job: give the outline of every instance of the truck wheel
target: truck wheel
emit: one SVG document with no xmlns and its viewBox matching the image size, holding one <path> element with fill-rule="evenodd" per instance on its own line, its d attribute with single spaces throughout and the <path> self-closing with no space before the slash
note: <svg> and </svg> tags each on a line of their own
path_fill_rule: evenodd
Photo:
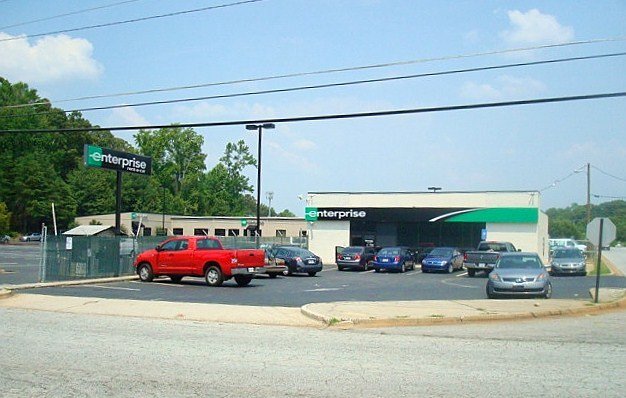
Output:
<svg viewBox="0 0 626 398">
<path fill-rule="evenodd" d="M 315 276 L 317 272 L 315 272 L 311 271 L 313 272 L 308 272 L 308 274 L 310 277 L 314 277 Z"/>
<path fill-rule="evenodd" d="M 244 287 L 246 286 L 252 281 L 253 277 L 252 275 L 235 275 L 234 278 L 236 282 L 240 287 Z"/>
<path fill-rule="evenodd" d="M 139 277 L 142 282 L 150 282 L 153 280 L 154 276 L 153 272 L 150 265 L 145 263 L 139 265 L 138 272 Z"/>
<path fill-rule="evenodd" d="M 277 277 L 277 274 L 275 273 L 270 273 L 268 274 L 271 279 L 273 279 Z"/>
<path fill-rule="evenodd" d="M 224 277 L 222 272 L 218 266 L 212 266 L 207 269 L 205 274 L 205 278 L 207 285 L 214 287 L 221 286 L 224 281 Z"/>
</svg>

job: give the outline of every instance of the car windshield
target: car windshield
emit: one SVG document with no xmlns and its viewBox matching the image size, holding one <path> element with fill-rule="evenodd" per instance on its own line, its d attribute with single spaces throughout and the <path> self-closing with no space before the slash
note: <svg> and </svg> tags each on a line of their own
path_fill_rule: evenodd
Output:
<svg viewBox="0 0 626 398">
<path fill-rule="evenodd" d="M 564 250 L 555 250 L 553 254 L 553 258 L 581 258 L 583 257 L 581 252 L 577 249 L 568 249 Z"/>
<path fill-rule="evenodd" d="M 501 258 L 498 263 L 496 267 L 504 269 L 537 269 L 542 268 L 542 265 L 538 258 L 534 256 L 507 256 Z"/>
<path fill-rule="evenodd" d="M 433 250 L 428 254 L 431 256 L 446 257 L 451 256 L 452 252 L 452 249 L 442 248 L 437 248 Z"/>
<path fill-rule="evenodd" d="M 380 256 L 394 256 L 401 255 L 401 249 L 399 248 L 384 248 L 377 254 Z"/>
<path fill-rule="evenodd" d="M 342 252 L 342 254 L 359 254 L 363 252 L 363 248 L 359 247 L 346 247 Z"/>
</svg>

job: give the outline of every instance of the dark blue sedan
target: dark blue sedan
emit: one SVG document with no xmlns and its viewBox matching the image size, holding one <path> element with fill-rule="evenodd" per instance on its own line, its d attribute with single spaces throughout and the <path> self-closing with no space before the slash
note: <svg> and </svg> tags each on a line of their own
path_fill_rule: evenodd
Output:
<svg viewBox="0 0 626 398">
<path fill-rule="evenodd" d="M 431 251 L 422 262 L 422 272 L 440 271 L 444 271 L 451 273 L 458 269 L 463 269 L 463 256 L 458 249 L 451 247 L 438 247 Z"/>
<path fill-rule="evenodd" d="M 374 258 L 373 267 L 376 273 L 382 271 L 380 270 L 406 272 L 406 270 L 415 268 L 414 253 L 409 248 L 403 247 L 385 247 L 380 250 Z"/>
</svg>

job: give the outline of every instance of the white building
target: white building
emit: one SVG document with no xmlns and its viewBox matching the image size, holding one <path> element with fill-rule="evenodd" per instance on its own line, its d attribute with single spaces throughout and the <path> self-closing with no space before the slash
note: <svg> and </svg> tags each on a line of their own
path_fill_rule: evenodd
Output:
<svg viewBox="0 0 626 398">
<path fill-rule="evenodd" d="M 335 263 L 335 247 L 367 244 L 377 246 L 401 245 L 413 247 L 428 246 L 453 246 L 475 248 L 480 240 L 507 240 L 523 251 L 537 252 L 545 260 L 548 256 L 548 216 L 539 210 L 540 198 L 538 191 L 494 191 L 490 192 L 310 192 L 307 196 L 307 207 L 304 215 L 308 223 L 310 250 L 322 257 L 324 262 Z"/>
</svg>

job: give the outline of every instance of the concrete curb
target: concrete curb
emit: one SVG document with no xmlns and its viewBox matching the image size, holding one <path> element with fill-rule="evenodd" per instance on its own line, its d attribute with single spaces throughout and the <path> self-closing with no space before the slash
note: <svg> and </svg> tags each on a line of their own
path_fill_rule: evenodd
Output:
<svg viewBox="0 0 626 398">
<path fill-rule="evenodd" d="M 350 326 L 370 328 L 385 327 L 426 326 L 435 325 L 443 325 L 497 321 L 523 320 L 559 316 L 578 316 L 598 313 L 626 308 L 626 297 L 613 302 L 596 304 L 589 302 L 586 307 L 581 308 L 563 309 L 556 309 L 532 311 L 512 313 L 486 313 L 478 315 L 456 316 L 436 316 L 417 318 L 384 318 L 376 319 L 354 318 L 338 318 L 317 312 L 312 309 L 315 304 L 308 304 L 301 307 L 302 314 L 310 318 L 324 323 L 329 326 L 334 326 L 341 327 Z"/>
<path fill-rule="evenodd" d="M 607 266 L 612 273 L 613 276 L 620 276 L 624 277 L 625 275 L 621 272 L 619 268 L 614 265 L 607 257 L 603 255 L 602 260 Z"/>
<path fill-rule="evenodd" d="M 68 286 L 88 284 L 106 283 L 126 281 L 131 280 L 136 280 L 140 278 L 136 275 L 130 275 L 132 276 L 114 277 L 102 278 L 94 279 L 74 280 L 66 281 L 44 282 L 16 285 L 3 285 L 0 289 L 12 290 L 10 291 L 19 290 L 30 289 L 46 287 L 53 287 Z"/>
<path fill-rule="evenodd" d="M 0 289 L 0 300 L 3 299 L 7 298 L 13 295 L 13 291 L 7 289 L 1 288 Z"/>
</svg>

